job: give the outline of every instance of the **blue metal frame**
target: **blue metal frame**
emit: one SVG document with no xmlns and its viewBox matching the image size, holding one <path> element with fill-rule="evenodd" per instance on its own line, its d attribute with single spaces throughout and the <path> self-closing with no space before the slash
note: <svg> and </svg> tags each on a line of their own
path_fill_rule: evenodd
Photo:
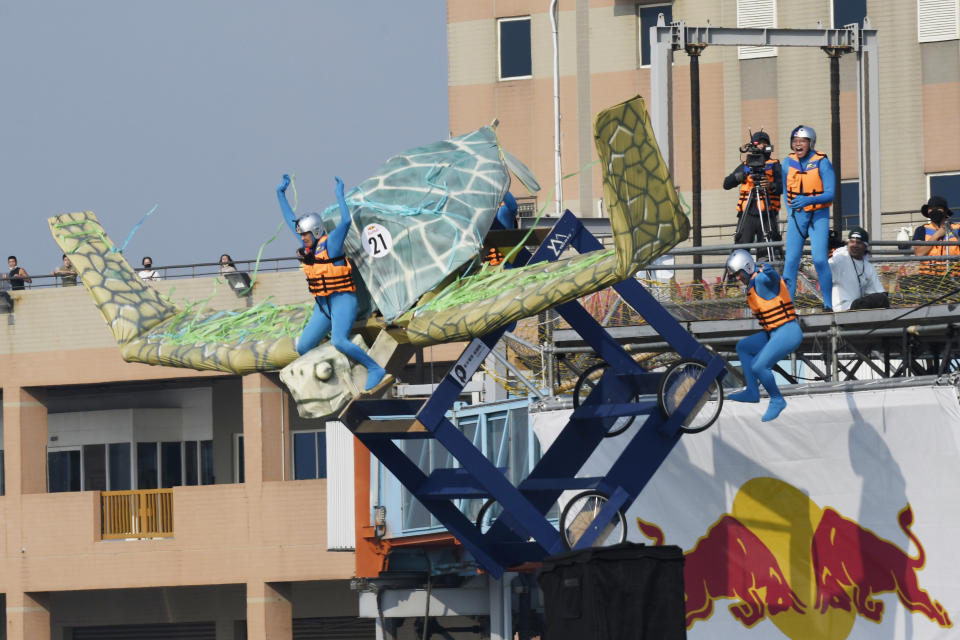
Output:
<svg viewBox="0 0 960 640">
<path fill-rule="evenodd" d="M 636 395 L 655 393 L 662 375 L 646 372 L 577 301 L 561 304 L 555 309 L 610 367 L 524 481 L 515 487 L 446 416 L 464 387 L 506 330 L 501 328 L 471 342 L 426 403 L 392 400 L 354 401 L 340 419 L 397 478 L 473 555 L 476 560 L 496 578 L 510 566 L 536 560 L 564 550 L 560 534 L 545 516 L 565 489 L 597 489 L 610 497 L 578 542 L 577 548 L 591 545 L 617 512 L 633 502 L 679 440 L 682 423 L 711 384 L 726 373 L 725 362 L 698 342 L 632 277 L 613 287 L 682 357 L 700 360 L 707 366 L 671 416 L 664 416 L 656 401 L 631 402 Z M 532 256 L 524 251 L 516 258 L 521 264 L 555 260 L 570 246 L 582 253 L 602 249 L 601 243 L 567 210 Z M 646 418 L 605 476 L 579 479 L 575 475 L 597 447 L 617 417 L 642 414 Z M 437 439 L 458 462 L 460 467 L 434 470 L 429 476 L 419 469 L 392 440 L 417 437 Z M 503 512 L 485 534 L 456 507 L 454 499 L 488 497 L 500 502 Z M 370 432 L 377 418 L 410 414 L 425 430 L 399 434 Z"/>
</svg>

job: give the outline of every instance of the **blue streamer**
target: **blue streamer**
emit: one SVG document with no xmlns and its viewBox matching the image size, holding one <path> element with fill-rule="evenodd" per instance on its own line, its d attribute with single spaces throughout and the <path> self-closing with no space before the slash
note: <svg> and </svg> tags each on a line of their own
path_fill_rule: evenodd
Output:
<svg viewBox="0 0 960 640">
<path fill-rule="evenodd" d="M 158 208 L 158 204 L 155 204 L 152 209 L 148 211 L 132 229 L 124 241 L 119 248 L 115 247 L 110 249 L 111 252 L 122 253 L 127 245 L 134 235 L 137 230 L 148 217 Z"/>
</svg>

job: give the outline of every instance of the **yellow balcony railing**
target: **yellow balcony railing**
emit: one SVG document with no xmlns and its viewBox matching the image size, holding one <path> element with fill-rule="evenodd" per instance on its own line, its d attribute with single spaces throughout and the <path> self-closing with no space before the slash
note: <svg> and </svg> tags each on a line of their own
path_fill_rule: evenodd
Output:
<svg viewBox="0 0 960 640">
<path fill-rule="evenodd" d="M 101 511 L 102 539 L 155 538 L 173 536 L 173 489 L 150 489 L 148 490 L 113 491 L 101 491 Z"/>
</svg>

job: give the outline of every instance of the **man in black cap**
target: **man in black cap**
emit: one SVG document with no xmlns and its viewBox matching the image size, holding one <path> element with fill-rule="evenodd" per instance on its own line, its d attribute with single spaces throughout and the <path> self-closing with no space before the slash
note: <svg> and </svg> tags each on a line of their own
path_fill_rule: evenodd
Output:
<svg viewBox="0 0 960 640">
<path fill-rule="evenodd" d="M 853 227 L 849 232 L 847 244 L 835 250 L 829 261 L 833 282 L 832 295 L 832 307 L 835 312 L 861 308 L 889 308 L 889 300 L 875 268 L 869 260 L 869 233 L 861 227 Z"/>
<path fill-rule="evenodd" d="M 960 275 L 960 224 L 950 222 L 952 213 L 945 199 L 939 196 L 932 196 L 922 208 L 921 213 L 931 221 L 927 224 L 919 226 L 915 229 L 913 241 L 940 242 L 949 242 L 949 245 L 938 245 L 914 246 L 914 255 L 919 256 L 945 256 L 954 255 L 958 256 L 958 260 L 951 260 L 943 259 L 920 262 L 918 273 L 931 276 Z"/>
<path fill-rule="evenodd" d="M 782 169 L 778 160 L 768 157 L 762 170 L 752 168 L 742 163 L 729 175 L 724 179 L 723 188 L 729 190 L 739 185 L 739 196 L 737 204 L 738 224 L 734 239 L 735 244 L 774 241 L 778 241 L 782 239 L 777 218 L 780 207 L 780 195 L 782 191 Z M 769 135 L 762 130 L 752 134 L 750 143 L 740 150 L 751 148 L 747 153 L 767 153 L 772 150 Z M 765 190 L 769 203 L 769 208 L 762 195 Z M 759 191 L 754 191 L 754 187 L 760 187 Z M 759 215 L 762 208 L 763 218 Z M 767 230 L 767 238 L 763 236 Z"/>
</svg>

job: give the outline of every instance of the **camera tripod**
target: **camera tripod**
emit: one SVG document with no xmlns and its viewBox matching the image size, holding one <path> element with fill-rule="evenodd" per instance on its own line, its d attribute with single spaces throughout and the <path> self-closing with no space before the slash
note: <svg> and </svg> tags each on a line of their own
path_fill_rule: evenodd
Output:
<svg viewBox="0 0 960 640">
<path fill-rule="evenodd" d="M 755 185 L 751 188 L 748 198 L 738 222 L 735 237 L 739 237 L 746 216 L 750 215 L 750 210 L 752 205 L 756 205 L 760 221 L 762 238 L 765 243 L 773 242 L 772 230 L 771 225 L 775 223 L 771 215 L 768 220 L 767 212 L 772 212 L 770 203 L 769 194 L 765 186 Z M 765 249 L 768 262 L 773 263 L 775 260 L 775 252 L 773 247 L 767 246 Z"/>
</svg>

